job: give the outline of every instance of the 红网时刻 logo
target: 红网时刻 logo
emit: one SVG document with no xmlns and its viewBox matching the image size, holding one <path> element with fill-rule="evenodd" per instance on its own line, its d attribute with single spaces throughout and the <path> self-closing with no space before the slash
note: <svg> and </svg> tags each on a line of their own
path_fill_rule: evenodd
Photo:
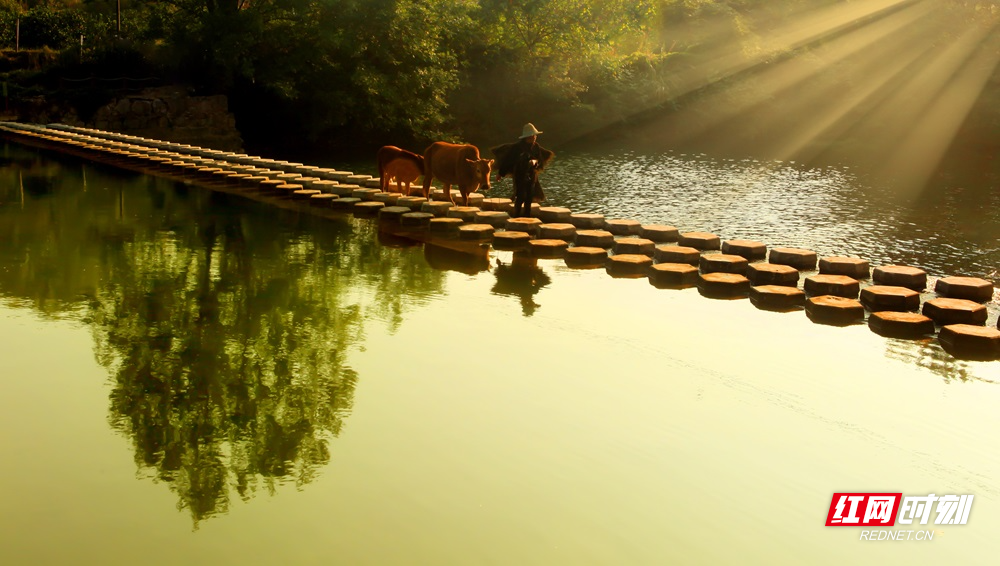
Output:
<svg viewBox="0 0 1000 566">
<path fill-rule="evenodd" d="M 826 526 L 866 527 L 893 527 L 899 525 L 964 525 L 968 522 L 974 495 L 938 495 L 905 496 L 901 493 L 834 493 L 827 515 Z M 912 539 L 914 531 L 874 531 L 862 531 L 862 540 L 887 540 Z M 916 540 L 930 540 L 934 537 L 931 531 L 926 532 L 927 536 L 920 536 L 925 531 L 917 531 Z"/>
</svg>

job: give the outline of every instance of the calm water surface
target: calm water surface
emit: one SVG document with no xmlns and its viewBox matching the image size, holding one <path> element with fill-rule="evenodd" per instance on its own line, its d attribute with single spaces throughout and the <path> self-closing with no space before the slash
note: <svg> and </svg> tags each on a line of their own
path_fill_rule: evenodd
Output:
<svg viewBox="0 0 1000 566">
<path fill-rule="evenodd" d="M 554 260 L 523 265 L 504 252 L 475 260 L 379 235 L 374 224 L 347 217 L 321 218 L 158 179 L 48 158 L 8 145 L 0 171 L 0 480 L 0 562 L 7 564 L 664 564 L 995 563 L 1000 515 L 1000 462 L 994 432 L 1000 428 L 1000 363 L 955 361 L 932 342 L 886 340 L 861 327 L 835 328 L 811 324 L 803 313 L 758 312 L 748 301 L 712 301 L 691 290 L 661 292 L 642 280 L 612 280 L 602 271 L 573 271 Z M 967 202 L 964 189 L 934 197 L 935 211 L 920 221 L 899 197 L 868 188 L 847 172 L 667 156 L 665 162 L 633 155 L 602 159 L 568 156 L 548 173 L 550 199 L 572 207 L 790 245 L 917 263 L 935 274 L 989 274 L 997 267 L 997 215 L 983 201 Z M 858 529 L 823 527 L 833 491 L 976 494 L 968 526 L 939 527 L 932 542 L 859 542 Z"/>
</svg>

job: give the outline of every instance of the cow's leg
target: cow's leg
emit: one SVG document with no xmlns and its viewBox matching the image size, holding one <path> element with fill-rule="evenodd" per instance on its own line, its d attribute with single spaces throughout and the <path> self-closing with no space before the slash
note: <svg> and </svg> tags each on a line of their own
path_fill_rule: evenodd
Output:
<svg viewBox="0 0 1000 566">
<path fill-rule="evenodd" d="M 444 195 L 446 200 L 452 202 L 454 205 L 454 201 L 451 196 L 451 184 L 449 183 L 445 183 L 444 185 L 443 183 Z"/>
<path fill-rule="evenodd" d="M 428 167 L 424 173 L 423 191 L 423 196 L 425 199 L 429 198 L 429 192 L 433 175 Z"/>
</svg>

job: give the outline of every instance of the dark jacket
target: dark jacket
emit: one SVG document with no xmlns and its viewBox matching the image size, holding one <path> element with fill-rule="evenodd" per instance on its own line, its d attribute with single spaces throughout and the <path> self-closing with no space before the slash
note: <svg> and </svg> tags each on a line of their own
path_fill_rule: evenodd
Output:
<svg viewBox="0 0 1000 566">
<path fill-rule="evenodd" d="M 534 186 L 533 195 L 533 200 L 537 202 L 543 201 L 545 197 L 540 184 L 537 179 L 537 173 L 542 171 L 554 156 L 553 152 L 544 148 L 536 143 L 530 144 L 523 139 L 516 142 L 490 148 L 496 159 L 496 168 L 498 179 L 507 175 L 514 175 L 515 191 L 526 182 L 533 182 Z M 533 166 L 529 165 L 530 160 L 534 160 L 538 163 Z"/>
</svg>

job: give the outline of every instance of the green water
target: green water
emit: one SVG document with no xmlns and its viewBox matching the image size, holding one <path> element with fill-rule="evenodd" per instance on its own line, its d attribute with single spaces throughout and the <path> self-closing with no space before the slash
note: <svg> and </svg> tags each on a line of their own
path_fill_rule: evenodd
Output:
<svg viewBox="0 0 1000 566">
<path fill-rule="evenodd" d="M 862 326 L 835 328 L 811 324 L 803 313 L 759 312 L 748 301 L 710 301 L 694 291 L 656 290 L 644 280 L 611 279 L 602 270 L 570 271 L 558 259 L 514 266 L 509 252 L 464 262 L 452 254 L 378 235 L 376 224 L 347 217 L 319 218 L 160 179 L 47 158 L 8 145 L 0 177 L 0 359 L 0 564 L 885 564 L 993 564 L 998 548 L 1000 467 L 994 431 L 1000 430 L 1000 363 L 955 361 L 933 343 L 883 339 Z M 824 527 L 833 491 L 975 494 L 967 526 L 923 526 L 938 532 L 930 542 L 859 542 L 859 529 Z"/>
</svg>

